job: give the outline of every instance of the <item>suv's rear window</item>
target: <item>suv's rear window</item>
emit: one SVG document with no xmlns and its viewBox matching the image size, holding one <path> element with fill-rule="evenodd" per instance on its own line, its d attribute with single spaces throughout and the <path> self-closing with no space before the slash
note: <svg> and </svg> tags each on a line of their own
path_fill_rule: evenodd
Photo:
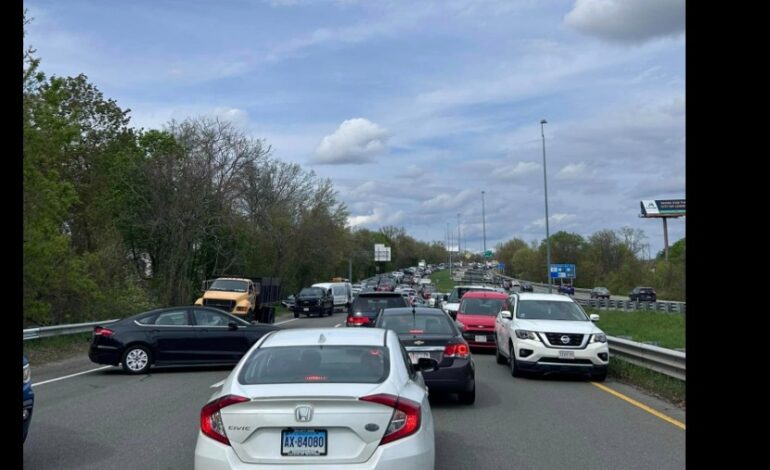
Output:
<svg viewBox="0 0 770 470">
<path fill-rule="evenodd" d="M 238 377 L 239 383 L 244 385 L 263 384 L 318 383 L 382 383 L 389 374 L 389 357 L 387 348 L 380 346 L 294 346 L 290 347 L 274 347 L 257 349 L 248 357 Z"/>
<path fill-rule="evenodd" d="M 415 334 L 413 335 L 428 334 L 452 335 L 456 334 L 450 322 L 450 320 L 445 314 L 435 315 L 414 315 L 411 313 L 404 313 L 392 314 L 384 313 L 381 318 L 380 322 L 377 326 L 381 328 L 394 330 L 398 334 Z"/>
<path fill-rule="evenodd" d="M 352 306 L 353 312 L 372 313 L 376 313 L 381 309 L 387 308 L 406 307 L 407 305 L 405 299 L 400 295 L 393 295 L 395 296 L 377 297 L 369 297 L 361 296 L 357 297 Z"/>
</svg>

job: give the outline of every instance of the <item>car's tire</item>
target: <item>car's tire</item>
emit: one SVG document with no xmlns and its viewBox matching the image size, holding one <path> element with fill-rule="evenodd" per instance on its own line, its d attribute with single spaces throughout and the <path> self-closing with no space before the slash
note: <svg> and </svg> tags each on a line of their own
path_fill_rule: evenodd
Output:
<svg viewBox="0 0 770 470">
<path fill-rule="evenodd" d="M 467 405 L 471 405 L 475 402 L 476 394 L 475 381 L 472 390 L 463 392 L 458 392 L 458 397 L 461 404 Z"/>
<path fill-rule="evenodd" d="M 127 347 L 122 357 L 122 367 L 125 372 L 131 374 L 141 374 L 146 372 L 150 367 L 152 363 L 152 356 L 149 349 L 145 346 L 140 344 L 134 344 Z"/>
<path fill-rule="evenodd" d="M 294 318 L 298 318 L 300 317 L 300 313 L 296 311 L 294 313 Z"/>
<path fill-rule="evenodd" d="M 496 359 L 497 364 L 506 364 L 506 358 L 500 353 L 499 346 L 496 345 L 495 353 Z"/>
<path fill-rule="evenodd" d="M 595 373 L 591 374 L 591 380 L 597 382 L 604 382 L 607 376 L 607 370 L 602 371 L 604 372 Z"/>
<path fill-rule="evenodd" d="M 510 354 L 509 364 L 510 364 L 511 375 L 514 377 L 522 377 L 523 375 L 521 371 L 518 366 L 518 362 L 515 358 L 514 350 L 512 344 L 509 350 Z"/>
</svg>

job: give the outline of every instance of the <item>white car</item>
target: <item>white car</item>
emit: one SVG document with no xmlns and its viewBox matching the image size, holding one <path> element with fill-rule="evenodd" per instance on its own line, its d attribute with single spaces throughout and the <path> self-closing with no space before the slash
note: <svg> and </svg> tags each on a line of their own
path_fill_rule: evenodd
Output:
<svg viewBox="0 0 770 470">
<path fill-rule="evenodd" d="M 332 470 L 382 469 L 387 470 L 433 469 L 435 458 L 434 425 L 426 386 L 419 370 L 434 370 L 437 364 L 434 359 L 422 358 L 413 366 L 395 331 L 376 328 L 280 329 L 263 336 L 240 361 L 224 381 L 214 385 L 218 389 L 202 409 L 194 462 L 194 469 L 274 469 L 278 468 Z"/>
<path fill-rule="evenodd" d="M 513 312 L 505 310 L 498 314 L 495 325 L 496 357 L 498 364 L 510 364 L 511 374 L 517 378 L 528 372 L 554 373 L 559 372 L 590 374 L 593 380 L 603 381 L 606 377 L 609 360 L 609 351 L 606 335 L 593 323 L 599 320 L 599 315 L 591 314 L 590 318 L 572 298 L 557 294 L 516 293 L 511 296 Z"/>
</svg>

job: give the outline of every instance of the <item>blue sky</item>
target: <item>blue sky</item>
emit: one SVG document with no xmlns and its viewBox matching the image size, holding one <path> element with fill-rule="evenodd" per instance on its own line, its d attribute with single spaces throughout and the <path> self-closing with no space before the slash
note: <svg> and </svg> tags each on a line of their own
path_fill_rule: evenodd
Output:
<svg viewBox="0 0 770 470">
<path fill-rule="evenodd" d="M 640 199 L 685 198 L 685 69 L 684 0 L 281 0 L 47 1 L 25 1 L 32 18 L 24 44 L 35 47 L 45 73 L 59 75 L 85 74 L 106 95 L 130 110 L 134 127 L 160 128 L 170 120 L 205 115 L 227 119 L 272 145 L 274 158 L 298 163 L 322 177 L 330 178 L 351 213 L 350 225 L 376 230 L 385 225 L 402 226 L 418 240 L 443 240 L 447 225 L 456 235 L 458 212 L 467 250 L 482 250 L 482 189 L 485 193 L 487 248 L 515 237 L 528 241 L 545 238 L 541 121 L 545 118 L 550 233 L 565 230 L 587 236 L 601 229 L 640 228 L 646 232 L 652 255 L 664 246 L 661 221 L 638 218 Z M 669 222 L 670 243 L 684 237 L 685 218 Z"/>
</svg>

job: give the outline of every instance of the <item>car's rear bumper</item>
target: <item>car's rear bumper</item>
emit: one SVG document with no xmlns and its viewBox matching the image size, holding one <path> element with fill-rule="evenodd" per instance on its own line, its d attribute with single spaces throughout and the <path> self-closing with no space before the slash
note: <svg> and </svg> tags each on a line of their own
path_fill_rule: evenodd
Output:
<svg viewBox="0 0 770 470">
<path fill-rule="evenodd" d="M 475 372 L 472 361 L 466 359 L 462 360 L 455 358 L 452 366 L 442 367 L 434 371 L 424 371 L 422 372 L 425 383 L 429 391 L 440 392 L 462 392 L 472 390 L 475 386 Z"/>
<path fill-rule="evenodd" d="M 98 364 L 117 365 L 121 362 L 121 354 L 117 348 L 111 349 L 113 347 L 101 346 L 94 346 L 92 345 L 89 350 L 88 356 L 91 361 Z"/>
</svg>

